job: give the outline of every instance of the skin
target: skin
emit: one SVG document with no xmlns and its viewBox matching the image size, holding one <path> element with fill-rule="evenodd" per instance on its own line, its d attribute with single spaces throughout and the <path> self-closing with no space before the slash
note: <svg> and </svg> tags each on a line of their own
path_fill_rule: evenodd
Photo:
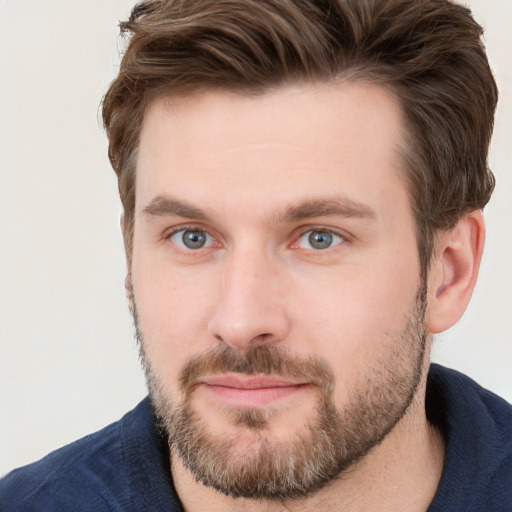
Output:
<svg viewBox="0 0 512 512">
<path fill-rule="evenodd" d="M 131 274 L 145 354 L 155 374 L 177 404 L 183 399 L 178 382 L 179 372 L 190 358 L 226 344 L 241 352 L 256 344 L 272 344 L 298 357 L 317 357 L 327 362 L 335 374 L 334 403 L 341 412 L 347 407 L 350 395 L 397 344 L 393 334 L 400 331 L 412 306 L 421 281 L 414 222 L 399 156 L 404 126 L 399 103 L 384 87 L 368 84 L 314 84 L 287 86 L 256 98 L 219 91 L 154 101 L 145 115 L 137 167 L 135 224 Z M 440 478 L 443 461 L 443 439 L 425 420 L 424 395 L 428 353 L 427 349 L 422 382 L 407 414 L 383 441 L 341 478 L 307 499 L 279 503 L 229 498 L 196 482 L 176 457 L 172 457 L 173 481 L 186 510 L 345 510 L 427 510 Z M 480 212 L 472 212 L 448 233 L 439 234 L 428 282 L 428 303 L 425 328 L 431 334 L 452 326 L 463 313 L 474 286 L 483 245 L 483 223 Z M 266 408 L 272 413 L 267 436 L 280 443 L 290 439 L 314 412 L 317 394 L 307 385 L 263 404 L 261 394 L 236 395 L 236 406 Z M 234 405 L 208 387 L 198 386 L 193 401 L 214 436 L 237 435 L 239 454 L 254 442 L 254 432 L 235 425 L 225 409 Z M 207 245 L 197 250 L 187 249 L 180 240 L 183 228 L 207 233 Z M 322 251 L 310 246 L 308 236 L 313 229 L 334 233 L 334 244 Z"/>
</svg>

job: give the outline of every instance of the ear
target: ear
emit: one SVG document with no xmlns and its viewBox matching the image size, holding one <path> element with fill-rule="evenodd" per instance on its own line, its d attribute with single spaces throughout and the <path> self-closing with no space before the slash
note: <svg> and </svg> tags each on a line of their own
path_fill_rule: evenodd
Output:
<svg viewBox="0 0 512 512">
<path fill-rule="evenodd" d="M 127 226 L 125 221 L 125 217 L 124 210 L 121 214 L 120 219 L 120 225 L 122 233 L 124 247 L 125 249 L 125 253 L 128 270 L 132 269 L 131 268 L 131 255 L 128 249 L 127 244 L 127 236 L 130 236 L 127 232 Z"/>
<path fill-rule="evenodd" d="M 129 310 L 132 315 L 134 315 L 135 308 L 134 305 L 134 301 L 133 286 L 132 281 L 131 274 L 132 273 L 128 272 L 125 279 L 125 290 L 126 296 L 128 303 Z"/>
<path fill-rule="evenodd" d="M 442 233 L 438 237 L 428 278 L 428 303 L 426 315 L 426 324 L 428 332 L 435 334 L 446 330 L 451 327 L 462 317 L 471 297 L 476 283 L 484 245 L 485 233 L 485 227 L 482 212 L 478 210 L 468 214 L 461 219 L 452 230 Z"/>
<path fill-rule="evenodd" d="M 128 254 L 127 257 L 128 272 L 125 278 L 125 291 L 128 302 L 129 309 L 133 316 L 134 313 L 134 304 L 133 287 L 131 274 L 130 267 L 130 262 L 128 259 Z M 123 240 L 125 240 L 125 236 L 126 234 L 125 229 L 125 225 L 124 210 L 120 217 L 120 225 L 123 237 Z"/>
</svg>

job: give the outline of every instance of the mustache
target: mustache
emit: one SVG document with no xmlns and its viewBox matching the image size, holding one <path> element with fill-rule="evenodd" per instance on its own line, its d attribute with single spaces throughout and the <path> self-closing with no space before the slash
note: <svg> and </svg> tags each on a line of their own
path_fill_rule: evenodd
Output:
<svg viewBox="0 0 512 512">
<path fill-rule="evenodd" d="M 182 369 L 179 376 L 179 381 L 182 391 L 186 394 L 190 393 L 204 376 L 209 375 L 228 373 L 237 373 L 247 375 L 264 374 L 305 381 L 317 386 L 325 393 L 332 394 L 334 387 L 334 374 L 325 361 L 315 357 L 307 357 L 291 356 L 285 351 L 272 345 L 260 345 L 251 347 L 246 351 L 241 353 L 226 345 L 196 356 L 188 361 Z"/>
</svg>

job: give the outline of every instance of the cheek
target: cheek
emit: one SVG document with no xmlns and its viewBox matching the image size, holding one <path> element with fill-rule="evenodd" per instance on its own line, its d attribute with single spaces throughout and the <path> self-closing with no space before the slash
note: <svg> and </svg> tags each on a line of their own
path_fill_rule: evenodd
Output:
<svg viewBox="0 0 512 512">
<path fill-rule="evenodd" d="M 357 382 L 395 345 L 400 342 L 399 334 L 403 328 L 414 304 L 419 282 L 415 269 L 404 266 L 397 268 L 390 264 L 385 272 L 380 270 L 375 266 L 361 267 L 353 266 L 349 269 L 335 273 L 327 279 L 315 283 L 315 288 L 307 287 L 302 290 L 301 299 L 294 312 L 297 329 L 296 335 L 309 345 L 309 350 L 323 358 L 333 370 L 340 384 Z"/>
<path fill-rule="evenodd" d="M 186 361 L 192 356 L 208 348 L 205 334 L 207 329 L 208 317 L 213 302 L 212 293 L 213 283 L 204 276 L 188 277 L 180 272 L 159 268 L 153 264 L 146 264 L 140 261 L 134 261 L 132 275 L 139 327 L 143 337 L 145 354 L 152 367 L 165 381 L 174 380 Z"/>
</svg>

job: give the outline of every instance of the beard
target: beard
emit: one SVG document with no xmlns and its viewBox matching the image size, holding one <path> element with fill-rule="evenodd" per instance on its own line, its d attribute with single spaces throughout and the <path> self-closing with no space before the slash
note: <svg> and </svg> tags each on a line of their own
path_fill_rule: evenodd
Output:
<svg viewBox="0 0 512 512">
<path fill-rule="evenodd" d="M 186 469 L 201 483 L 233 498 L 280 500 L 302 498 L 310 495 L 334 481 L 377 446 L 403 417 L 411 404 L 422 380 L 427 337 L 424 321 L 427 293 L 421 288 L 401 330 L 385 341 L 385 349 L 368 363 L 366 374 L 356 383 L 343 383 L 348 397 L 347 405 L 339 411 L 334 402 L 335 377 L 333 371 L 326 362 L 316 357 L 294 357 L 288 352 L 271 344 L 255 346 L 242 353 L 224 344 L 209 352 L 200 354 L 190 359 L 180 371 L 179 381 L 182 400 L 178 404 L 170 394 L 164 381 L 157 373 L 146 355 L 144 335 L 138 322 L 136 303 L 130 286 L 129 299 L 151 402 L 160 427 L 167 436 L 172 456 L 177 455 Z M 235 373 L 246 375 L 268 375 L 310 382 L 318 394 L 316 405 L 302 427 L 285 442 L 272 435 L 272 412 L 265 408 L 233 409 L 225 413 L 241 435 L 215 435 L 193 402 L 194 391 L 204 375 Z M 244 449 L 240 451 L 242 436 Z"/>
</svg>

